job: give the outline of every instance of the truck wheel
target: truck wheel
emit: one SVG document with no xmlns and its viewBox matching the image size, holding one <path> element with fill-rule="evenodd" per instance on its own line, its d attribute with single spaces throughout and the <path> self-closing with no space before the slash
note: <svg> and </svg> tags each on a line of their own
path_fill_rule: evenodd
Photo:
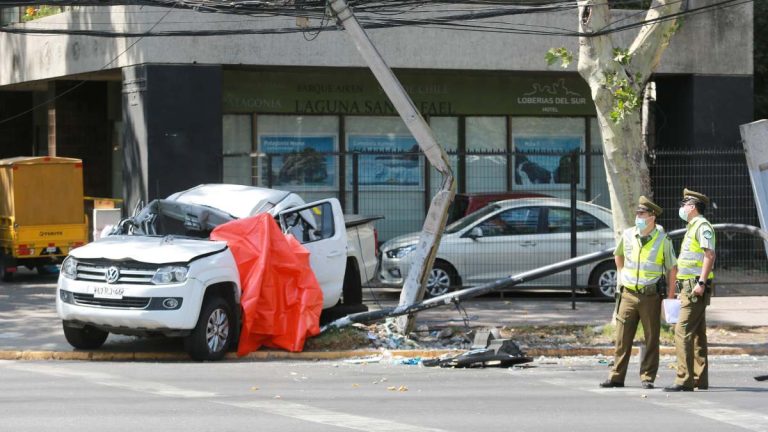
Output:
<svg viewBox="0 0 768 432">
<path fill-rule="evenodd" d="M 4 253 L 0 253 L 0 279 L 4 282 L 12 282 L 14 274 L 6 271 L 6 266 L 8 265 L 8 261 Z"/>
<path fill-rule="evenodd" d="M 58 275 L 59 271 L 56 265 L 52 264 L 40 264 L 34 267 L 37 271 L 38 275 L 43 276 Z"/>
<path fill-rule="evenodd" d="M 359 305 L 363 303 L 362 286 L 359 272 L 356 264 L 354 260 L 350 259 L 347 263 L 346 268 L 343 285 L 343 305 Z"/>
<path fill-rule="evenodd" d="M 598 299 L 613 300 L 618 280 L 618 273 L 614 262 L 604 262 L 596 267 L 593 271 L 590 277 L 589 284 L 592 295 Z"/>
<path fill-rule="evenodd" d="M 436 261 L 432 269 L 428 278 L 425 294 L 425 298 L 434 297 L 445 294 L 452 290 L 456 287 L 460 285 L 459 278 L 456 272 L 450 264 L 442 261 Z"/>
<path fill-rule="evenodd" d="M 69 344 L 78 349 L 95 349 L 101 347 L 107 338 L 109 333 L 89 325 L 86 325 L 81 328 L 68 326 L 66 323 L 63 323 L 63 329 L 65 337 Z"/>
<path fill-rule="evenodd" d="M 220 297 L 210 297 L 204 303 L 197 323 L 191 334 L 184 339 L 185 348 L 190 356 L 197 361 L 214 361 L 222 359 L 226 354 L 235 334 L 234 328 L 235 322 L 231 306 L 227 301 Z"/>
</svg>

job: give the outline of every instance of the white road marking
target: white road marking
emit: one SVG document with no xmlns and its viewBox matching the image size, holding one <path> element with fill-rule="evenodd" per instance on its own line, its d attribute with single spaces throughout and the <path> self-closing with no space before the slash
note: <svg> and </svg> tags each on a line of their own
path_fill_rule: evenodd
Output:
<svg viewBox="0 0 768 432">
<path fill-rule="evenodd" d="M 755 432 L 768 432 L 768 415 L 761 414 L 749 411 L 724 407 L 721 403 L 717 403 L 699 398 L 690 398 L 678 397 L 659 400 L 650 397 L 643 400 L 648 403 L 667 408 L 671 408 L 689 412 L 696 415 Z M 639 393 L 661 392 L 661 389 L 645 390 L 638 388 L 598 388 L 596 382 L 588 382 L 584 380 L 575 380 L 571 378 L 553 378 L 542 380 L 549 384 L 592 393 L 618 395 L 627 395 L 635 398 Z M 673 395 L 685 396 L 695 394 L 693 393 L 676 393 Z"/>
<path fill-rule="evenodd" d="M 7 366 L 10 368 L 21 371 L 59 377 L 83 379 L 96 384 L 150 394 L 169 397 L 192 398 L 212 398 L 217 396 L 217 393 L 184 389 L 152 381 L 130 380 L 114 375 L 105 373 L 73 370 L 67 369 L 60 367 L 26 363 L 20 363 Z"/>
<path fill-rule="evenodd" d="M 441 429 L 427 428 L 364 416 L 348 414 L 280 400 L 232 401 L 216 400 L 217 393 L 184 389 L 156 382 L 131 380 L 112 374 L 97 372 L 73 370 L 58 366 L 24 363 L 14 363 L 0 361 L 0 365 L 15 370 L 52 376 L 85 380 L 95 384 L 138 392 L 168 397 L 191 398 L 206 398 L 215 403 L 239 408 L 252 409 L 271 414 L 316 423 L 369 432 L 446 432 Z"/>
<path fill-rule="evenodd" d="M 443 430 L 416 426 L 385 420 L 322 409 L 306 405 L 279 400 L 239 401 L 216 401 L 216 403 L 242 408 L 253 409 L 263 412 L 306 421 L 363 431 L 378 432 L 443 432 Z"/>
</svg>

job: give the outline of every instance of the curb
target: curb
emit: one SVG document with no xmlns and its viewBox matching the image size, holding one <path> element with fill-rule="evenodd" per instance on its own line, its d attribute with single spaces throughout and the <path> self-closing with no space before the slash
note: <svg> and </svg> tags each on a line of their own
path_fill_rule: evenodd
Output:
<svg viewBox="0 0 768 432">
<path fill-rule="evenodd" d="M 193 362 L 185 352 L 111 352 L 89 351 L 0 351 L 0 360 L 37 361 L 65 360 L 70 361 L 109 361 L 132 362 L 174 362 L 178 361 Z M 265 351 L 255 351 L 239 358 L 235 353 L 228 353 L 224 360 L 235 361 L 265 361 L 284 360 L 307 361 L 336 360 L 371 357 L 377 355 L 380 351 L 368 350 L 310 352 Z M 598 356 L 613 357 L 614 347 L 595 347 L 593 348 L 538 348 L 526 350 L 526 355 L 532 357 L 553 357 Z M 708 355 L 768 355 L 768 347 L 719 347 L 715 346 L 708 349 Z M 413 357 L 432 358 L 448 354 L 456 355 L 466 350 L 395 350 L 387 351 L 394 357 L 415 358 Z M 675 355 L 674 347 L 660 347 L 660 355 Z M 632 355 L 638 355 L 641 349 L 633 346 Z"/>
</svg>

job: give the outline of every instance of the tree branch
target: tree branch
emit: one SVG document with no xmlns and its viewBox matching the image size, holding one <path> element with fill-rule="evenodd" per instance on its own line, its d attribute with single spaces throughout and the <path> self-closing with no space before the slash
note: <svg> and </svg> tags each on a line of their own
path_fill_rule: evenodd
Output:
<svg viewBox="0 0 768 432">
<path fill-rule="evenodd" d="M 578 69 L 580 74 L 589 82 L 590 77 L 603 68 L 600 62 L 611 59 L 612 43 L 610 35 L 601 35 L 597 36 L 587 37 L 583 36 L 579 37 L 579 52 Z M 607 1 L 603 0 L 578 0 L 579 26 L 579 32 L 582 34 L 593 34 L 608 25 L 610 21 L 610 8 Z"/>
<path fill-rule="evenodd" d="M 642 88 L 658 65 L 662 55 L 666 48 L 677 27 L 677 19 L 671 20 L 655 21 L 661 18 L 674 14 L 680 11 L 684 0 L 654 0 L 644 19 L 651 24 L 644 25 L 630 47 L 629 52 L 631 56 L 631 68 L 639 78 L 635 84 Z"/>
</svg>

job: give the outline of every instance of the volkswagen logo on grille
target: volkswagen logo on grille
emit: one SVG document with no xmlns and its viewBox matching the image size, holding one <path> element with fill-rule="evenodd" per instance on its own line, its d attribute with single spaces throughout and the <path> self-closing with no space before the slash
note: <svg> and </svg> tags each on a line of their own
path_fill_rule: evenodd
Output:
<svg viewBox="0 0 768 432">
<path fill-rule="evenodd" d="M 105 281 L 108 283 L 114 283 L 118 280 L 120 276 L 120 272 L 118 268 L 113 266 L 108 268 L 105 274 Z"/>
</svg>

